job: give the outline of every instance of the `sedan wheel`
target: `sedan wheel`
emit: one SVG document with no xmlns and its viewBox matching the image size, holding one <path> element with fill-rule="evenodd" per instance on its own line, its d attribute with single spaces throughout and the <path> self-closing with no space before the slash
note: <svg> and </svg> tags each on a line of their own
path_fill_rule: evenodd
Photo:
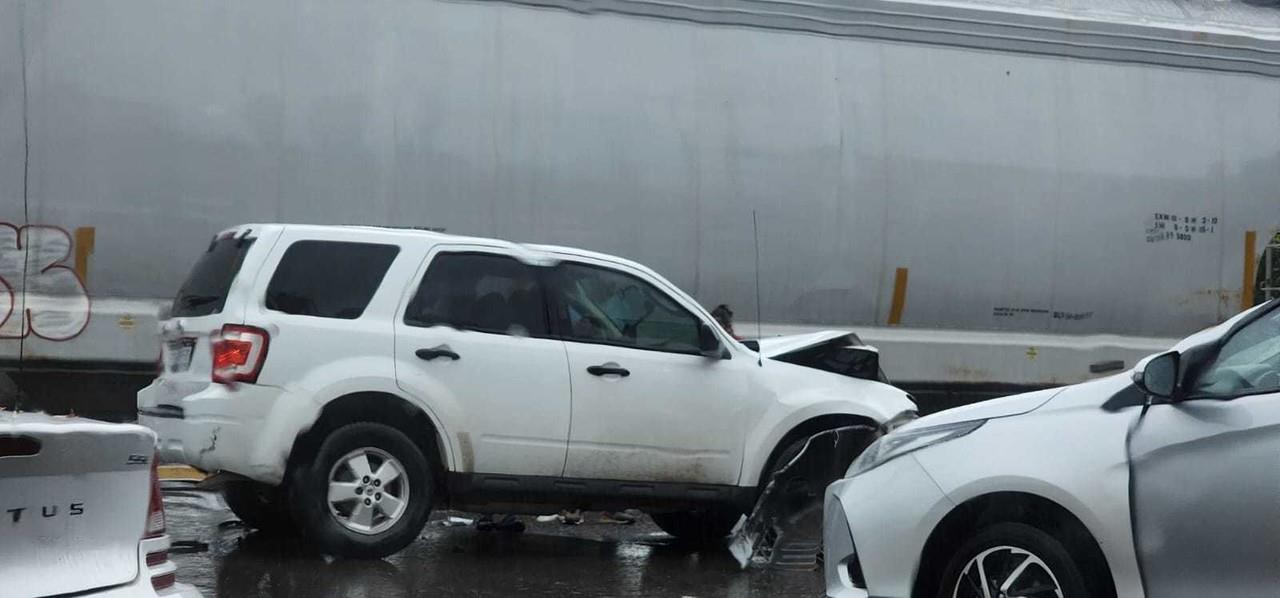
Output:
<svg viewBox="0 0 1280 598">
<path fill-rule="evenodd" d="M 1014 546 L 997 546 L 986 550 L 972 558 L 960 573 L 952 593 L 952 598 L 1001 598 L 1030 597 L 1064 598 L 1061 586 L 1051 568 L 1040 558 L 1028 551 Z"/>
<path fill-rule="evenodd" d="M 939 598 L 1088 598 L 1099 595 L 1097 591 L 1091 590 L 1078 557 L 1069 546 L 1075 546 L 1039 528 L 1019 522 L 1000 522 L 984 528 L 957 549 L 948 563 L 935 594 Z"/>
</svg>

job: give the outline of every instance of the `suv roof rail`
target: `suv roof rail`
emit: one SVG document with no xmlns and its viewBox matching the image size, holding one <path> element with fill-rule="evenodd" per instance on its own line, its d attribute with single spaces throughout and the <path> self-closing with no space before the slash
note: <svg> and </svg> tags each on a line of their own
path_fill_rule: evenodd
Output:
<svg viewBox="0 0 1280 598">
<path fill-rule="evenodd" d="M 343 224 L 339 226 L 374 228 L 393 229 L 408 230 L 414 230 L 437 233 L 446 233 L 446 227 L 414 226 L 390 225 L 364 224 Z"/>
</svg>

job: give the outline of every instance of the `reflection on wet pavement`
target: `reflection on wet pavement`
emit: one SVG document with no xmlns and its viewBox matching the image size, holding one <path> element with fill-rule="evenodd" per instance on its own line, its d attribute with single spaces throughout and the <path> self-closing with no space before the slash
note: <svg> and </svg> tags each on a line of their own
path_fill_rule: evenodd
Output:
<svg viewBox="0 0 1280 598">
<path fill-rule="evenodd" d="M 239 525 L 217 495 L 172 484 L 165 489 L 169 533 L 176 543 L 172 559 L 178 564 L 180 580 L 196 585 L 208 598 L 304 597 L 517 596 L 737 596 L 820 596 L 823 590 L 819 571 L 741 570 L 725 548 L 697 551 L 678 545 L 645 518 L 633 525 L 597 523 L 598 514 L 588 514 L 586 523 L 578 526 L 536 522 L 531 518 L 523 518 L 529 529 L 525 533 L 481 532 L 472 527 L 442 527 L 434 520 L 423 531 L 419 540 L 401 553 L 380 561 L 351 561 L 332 559 L 311 552 L 300 541 L 252 532 Z"/>
</svg>

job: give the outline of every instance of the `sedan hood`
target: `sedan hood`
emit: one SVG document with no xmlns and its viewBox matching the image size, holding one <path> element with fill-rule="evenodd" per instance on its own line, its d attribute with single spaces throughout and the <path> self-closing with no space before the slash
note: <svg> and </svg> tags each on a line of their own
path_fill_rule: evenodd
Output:
<svg viewBox="0 0 1280 598">
<path fill-rule="evenodd" d="M 990 400 L 945 410 L 919 419 L 901 429 L 910 429 L 975 420 L 1007 417 L 1025 414 L 1040 408 L 1068 387 L 1057 387 Z"/>
</svg>

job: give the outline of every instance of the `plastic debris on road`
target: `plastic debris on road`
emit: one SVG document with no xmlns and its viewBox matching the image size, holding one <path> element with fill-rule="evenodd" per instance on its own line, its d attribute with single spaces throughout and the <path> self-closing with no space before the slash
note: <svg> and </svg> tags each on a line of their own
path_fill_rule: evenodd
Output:
<svg viewBox="0 0 1280 598">
<path fill-rule="evenodd" d="M 749 516 L 742 517 L 731 533 L 729 550 L 743 569 L 749 566 L 797 569 L 816 569 L 820 561 L 822 534 L 822 515 L 824 491 L 830 483 L 843 477 L 852 462 L 876 437 L 878 430 L 870 425 L 855 425 L 822 432 L 811 436 L 794 458 L 773 474 Z"/>
<path fill-rule="evenodd" d="M 474 525 L 475 520 L 467 518 L 452 516 L 435 521 L 433 524 L 440 527 L 462 527 Z"/>
</svg>

